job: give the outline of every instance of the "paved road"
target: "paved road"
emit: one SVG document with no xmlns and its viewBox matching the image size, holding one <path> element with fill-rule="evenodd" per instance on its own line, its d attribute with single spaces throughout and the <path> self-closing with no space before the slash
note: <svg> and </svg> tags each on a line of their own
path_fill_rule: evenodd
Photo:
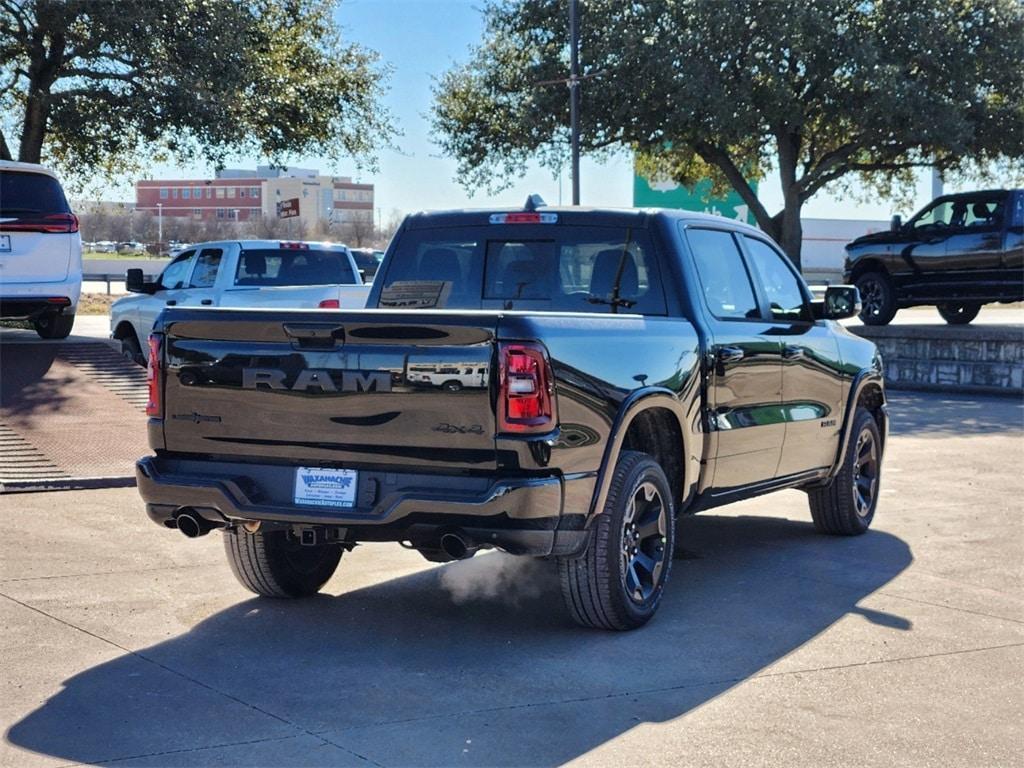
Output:
<svg viewBox="0 0 1024 768">
<path fill-rule="evenodd" d="M 1010 400 L 900 394 L 893 399 L 895 420 L 877 523 L 869 535 L 849 540 L 815 535 L 801 493 L 786 492 L 684 521 L 680 531 L 688 556 L 674 563 L 673 580 L 658 618 L 640 632 L 613 634 L 575 629 L 565 620 L 548 565 L 490 554 L 439 568 L 394 545 L 368 545 L 346 556 L 325 595 L 299 603 L 256 600 L 236 585 L 224 561 L 217 533 L 193 542 L 147 523 L 133 489 L 0 496 L 0 719 L 5 731 L 0 766 L 27 766 L 110 761 L 119 766 L 309 765 L 591 765 L 1020 766 L 1024 729 L 1024 606 L 1021 559 L 1024 528 L 1022 406 Z"/>
</svg>

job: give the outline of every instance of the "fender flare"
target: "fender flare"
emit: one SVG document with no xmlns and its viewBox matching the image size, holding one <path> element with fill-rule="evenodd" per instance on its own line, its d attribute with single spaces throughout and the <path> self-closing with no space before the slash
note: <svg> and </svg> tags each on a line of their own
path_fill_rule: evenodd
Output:
<svg viewBox="0 0 1024 768">
<path fill-rule="evenodd" d="M 827 476 L 827 480 L 831 480 L 837 474 L 846 458 L 849 440 L 849 432 L 860 397 L 869 386 L 876 386 L 881 395 L 882 401 L 880 409 L 879 429 L 881 434 L 883 449 L 887 441 L 888 435 L 888 409 L 885 393 L 884 379 L 880 365 L 876 359 L 874 366 L 861 370 L 853 379 L 844 412 L 844 416 L 836 458 Z"/>
<path fill-rule="evenodd" d="M 633 420 L 641 413 L 654 408 L 665 408 L 675 416 L 682 436 L 682 445 L 680 449 L 682 457 L 683 479 L 682 497 L 676 513 L 685 507 L 693 497 L 699 476 L 700 458 L 692 454 L 692 443 L 694 436 L 688 433 L 686 408 L 673 390 L 661 387 L 650 387 L 632 392 L 621 404 L 614 420 L 595 483 L 595 490 L 587 520 L 588 525 L 602 511 L 608 495 L 614 470 L 618 460 L 626 434 Z"/>
</svg>

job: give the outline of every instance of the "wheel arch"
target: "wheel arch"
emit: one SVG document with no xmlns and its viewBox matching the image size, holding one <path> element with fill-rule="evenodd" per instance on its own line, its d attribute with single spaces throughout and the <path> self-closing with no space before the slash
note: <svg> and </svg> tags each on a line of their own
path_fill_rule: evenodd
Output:
<svg viewBox="0 0 1024 768">
<path fill-rule="evenodd" d="M 889 421 L 887 403 L 881 367 L 876 364 L 870 368 L 859 371 L 851 386 L 844 413 L 844 419 L 835 461 L 828 475 L 829 480 L 835 476 L 841 467 L 845 459 L 849 441 L 849 433 L 857 408 L 862 406 L 871 413 L 878 426 L 883 452 L 887 441 Z"/>
<path fill-rule="evenodd" d="M 127 338 L 129 333 L 135 336 L 136 340 L 139 341 L 141 347 L 141 341 L 137 332 L 133 324 L 128 320 L 121 320 L 115 327 L 111 335 L 113 339 L 119 340 Z"/>
<path fill-rule="evenodd" d="M 849 280 L 853 283 L 863 275 L 870 272 L 879 272 L 891 278 L 889 270 L 883 260 L 876 256 L 870 256 L 856 262 L 851 268 Z"/>
<path fill-rule="evenodd" d="M 622 404 L 615 419 L 598 474 L 588 522 L 602 511 L 607 498 L 615 467 L 622 452 L 629 450 L 649 453 L 662 467 L 672 488 L 677 515 L 693 497 L 699 473 L 699 457 L 694 454 L 693 447 L 699 443 L 687 428 L 687 413 L 678 397 L 670 389 L 650 388 L 635 392 Z"/>
</svg>

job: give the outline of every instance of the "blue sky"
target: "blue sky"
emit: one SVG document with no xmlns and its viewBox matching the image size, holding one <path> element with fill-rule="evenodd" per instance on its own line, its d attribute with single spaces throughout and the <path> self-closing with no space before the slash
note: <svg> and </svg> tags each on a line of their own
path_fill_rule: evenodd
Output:
<svg viewBox="0 0 1024 768">
<path fill-rule="evenodd" d="M 470 47 L 480 41 L 484 29 L 477 0 L 343 0 L 335 14 L 347 39 L 376 50 L 393 69 L 385 103 L 403 134 L 397 141 L 399 151 L 380 151 L 378 172 L 359 172 L 354 164 L 333 167 L 315 158 L 297 158 L 293 164 L 302 167 L 318 167 L 326 173 L 351 176 L 376 185 L 376 203 L 386 221 L 395 209 L 402 212 L 433 208 L 521 204 L 529 193 L 539 192 L 550 205 L 559 202 L 559 182 L 549 171 L 536 167 L 528 168 L 525 176 L 499 195 L 491 195 L 482 190 L 471 196 L 457 181 L 455 160 L 441 157 L 431 139 L 428 115 L 430 110 L 432 78 L 468 58 Z M 581 199 L 587 205 L 627 206 L 631 204 L 632 172 L 630 157 L 623 156 L 601 164 L 584 159 L 581 171 Z M 895 210 L 888 202 L 858 203 L 819 194 L 804 207 L 804 217 L 887 219 Z M 212 174 L 212 168 L 200 166 L 188 169 L 162 165 L 152 170 L 156 178 L 204 177 Z M 770 211 L 779 210 L 782 200 L 776 177 L 770 177 L 761 184 L 761 197 Z M 930 181 L 923 177 L 918 187 L 915 210 L 930 200 Z M 131 198 L 131 185 L 109 190 L 111 197 Z M 232 166 L 253 167 L 261 158 L 236 158 Z M 570 201 L 568 172 L 561 181 L 562 201 Z M 901 210 L 905 216 L 913 211 Z"/>
</svg>

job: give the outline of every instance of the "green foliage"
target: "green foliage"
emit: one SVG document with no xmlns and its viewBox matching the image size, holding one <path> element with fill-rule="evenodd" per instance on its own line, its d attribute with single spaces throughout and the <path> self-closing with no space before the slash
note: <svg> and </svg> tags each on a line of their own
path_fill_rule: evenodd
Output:
<svg viewBox="0 0 1024 768">
<path fill-rule="evenodd" d="M 221 165 L 230 153 L 255 154 L 279 163 L 288 157 L 317 152 L 330 158 L 372 156 L 375 146 L 393 136 L 388 115 L 377 105 L 386 73 L 378 66 L 376 54 L 341 40 L 332 18 L 333 2 L 325 0 L 0 0 L 0 110 L 8 119 L 1 125 L 10 146 L 16 143 L 20 160 L 53 162 L 68 171 L 114 175 L 170 156 L 182 162 L 201 157 Z"/>
<path fill-rule="evenodd" d="M 983 176 L 993 168 L 1018 176 L 1024 167 L 1024 9 L 1018 0 L 650 0 L 581 0 L 582 144 L 587 151 L 632 147 L 644 172 L 673 178 L 689 186 L 709 176 L 719 191 L 729 185 L 742 195 L 760 224 L 794 256 L 799 256 L 799 209 L 807 199 L 831 184 L 835 190 L 855 179 L 875 191 L 893 195 L 910 187 L 915 168 L 933 164 L 951 176 Z M 486 7 L 487 33 L 467 64 L 448 71 L 437 83 L 434 122 L 443 149 L 458 159 L 461 179 L 469 186 L 501 187 L 533 157 L 556 166 L 565 155 L 568 100 L 565 87 L 547 84 L 567 77 L 567 0 L 494 0 Z M 780 173 L 786 208 L 771 216 L 744 179 L 761 179 L 773 167 Z"/>
</svg>

